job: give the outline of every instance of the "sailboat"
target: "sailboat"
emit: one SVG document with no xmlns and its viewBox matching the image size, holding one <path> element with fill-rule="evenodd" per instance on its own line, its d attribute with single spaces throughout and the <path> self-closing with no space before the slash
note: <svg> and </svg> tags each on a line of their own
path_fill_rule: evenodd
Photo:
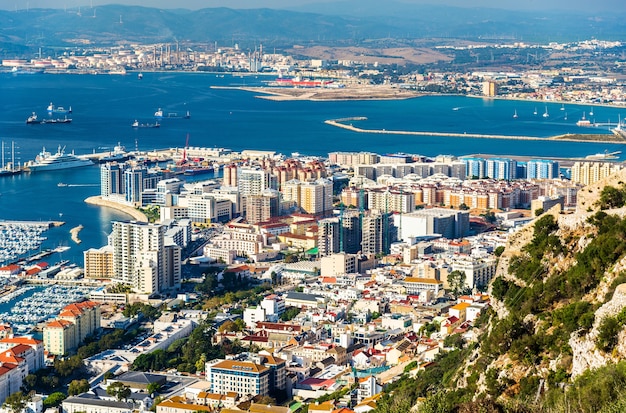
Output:
<svg viewBox="0 0 626 413">
<path fill-rule="evenodd" d="M 562 111 L 564 111 L 565 110 L 564 105 L 563 103 L 560 109 Z"/>
<path fill-rule="evenodd" d="M 516 109 L 514 112 L 513 118 L 516 118 L 514 119 L 518 118 L 518 115 Z"/>
<path fill-rule="evenodd" d="M 589 115 L 592 116 L 594 115 L 593 108 L 594 107 L 590 108 L 590 110 Z"/>
<path fill-rule="evenodd" d="M 548 110 L 546 105 L 545 110 L 545 111 L 542 116 L 545 118 L 548 118 L 549 116 Z"/>
<path fill-rule="evenodd" d="M 567 120 L 568 119 L 567 114 L 567 113 L 566 111 L 564 118 L 564 120 Z"/>
<path fill-rule="evenodd" d="M 535 107 L 533 114 L 536 115 L 537 115 L 538 111 L 537 113 L 537 108 Z"/>
</svg>

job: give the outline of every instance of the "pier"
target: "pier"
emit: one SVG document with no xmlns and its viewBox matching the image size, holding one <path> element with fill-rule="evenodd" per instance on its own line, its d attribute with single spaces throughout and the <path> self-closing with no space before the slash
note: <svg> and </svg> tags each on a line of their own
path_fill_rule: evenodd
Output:
<svg viewBox="0 0 626 413">
<path fill-rule="evenodd" d="M 498 139 L 517 140 L 542 141 L 561 140 L 579 142 L 591 142 L 587 139 L 576 139 L 574 135 L 563 135 L 547 138 L 526 136 L 510 135 L 496 135 L 486 134 L 447 132 L 406 131 L 399 130 L 373 129 L 365 129 L 356 127 L 351 124 L 346 124 L 343 122 L 360 121 L 367 120 L 367 117 L 352 117 L 323 121 L 328 125 L 360 133 L 401 135 L 427 136 L 446 137 L 460 137 L 484 139 Z M 620 140 L 598 139 L 594 142 L 611 143 L 618 143 L 623 144 L 625 141 Z"/>
</svg>

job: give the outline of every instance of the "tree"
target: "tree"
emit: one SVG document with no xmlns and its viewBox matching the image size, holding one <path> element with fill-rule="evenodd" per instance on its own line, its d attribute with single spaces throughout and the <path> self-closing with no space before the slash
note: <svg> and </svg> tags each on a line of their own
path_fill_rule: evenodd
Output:
<svg viewBox="0 0 626 413">
<path fill-rule="evenodd" d="M 37 385 L 38 380 L 38 376 L 34 374 L 30 373 L 32 374 L 29 374 L 24 378 L 23 383 L 28 390 L 34 389 Z"/>
<path fill-rule="evenodd" d="M 33 398 L 31 393 L 23 393 L 22 391 L 18 391 L 9 395 L 5 400 L 3 406 L 9 410 L 13 413 L 21 413 L 24 409 L 29 401 Z"/>
<path fill-rule="evenodd" d="M 106 390 L 107 394 L 114 397 L 119 401 L 126 400 L 131 394 L 131 389 L 127 386 L 120 382 L 114 382 L 108 386 Z"/>
<path fill-rule="evenodd" d="M 199 359 L 197 360 L 195 364 L 196 370 L 197 372 L 201 372 L 204 371 L 205 367 L 206 359 L 206 354 L 202 353 L 204 354 L 201 354 Z"/>
<path fill-rule="evenodd" d="M 156 382 L 153 382 L 148 384 L 146 389 L 149 394 L 157 393 L 161 390 L 162 386 L 160 383 Z"/>
<path fill-rule="evenodd" d="M 503 246 L 499 246 L 494 250 L 494 254 L 496 257 L 500 257 L 504 251 L 505 249 L 505 247 Z"/>
<path fill-rule="evenodd" d="M 72 395 L 77 395 L 89 391 L 90 387 L 89 383 L 86 379 L 83 379 L 79 380 L 73 380 L 69 383 L 68 388 L 68 394 L 74 396 Z"/>
<path fill-rule="evenodd" d="M 447 279 L 450 290 L 451 289 L 452 293 L 456 299 L 461 291 L 465 288 L 466 275 L 463 271 L 454 270 L 448 274 Z"/>
<path fill-rule="evenodd" d="M 260 397 L 257 401 L 258 404 L 271 405 L 275 405 L 276 403 L 276 399 L 270 396 L 265 395 L 265 396 Z"/>
<path fill-rule="evenodd" d="M 485 220 L 487 222 L 492 224 L 496 222 L 497 220 L 497 218 L 494 212 L 493 211 L 489 211 L 484 214 L 481 214 L 481 215 Z"/>
<path fill-rule="evenodd" d="M 610 186 L 605 186 L 601 192 L 600 197 L 599 204 L 601 209 L 619 208 L 624 205 L 624 193 L 617 188 Z"/>
<path fill-rule="evenodd" d="M 54 392 L 49 395 L 43 402 L 43 407 L 47 409 L 47 408 L 51 408 L 58 407 L 67 396 L 65 393 L 61 392 Z"/>
</svg>

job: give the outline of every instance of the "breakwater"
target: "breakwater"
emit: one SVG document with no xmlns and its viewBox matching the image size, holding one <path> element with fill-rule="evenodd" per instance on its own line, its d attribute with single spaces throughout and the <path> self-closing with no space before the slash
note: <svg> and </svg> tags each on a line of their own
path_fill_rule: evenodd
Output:
<svg viewBox="0 0 626 413">
<path fill-rule="evenodd" d="M 324 121 L 325 124 L 359 133 L 378 134 L 407 135 L 438 137 L 462 137 L 484 139 L 500 139 L 517 140 L 540 141 L 552 141 L 557 140 L 561 141 L 582 142 L 589 142 L 589 139 L 576 139 L 575 134 L 568 134 L 545 138 L 539 137 L 512 135 L 488 134 L 444 132 L 410 131 L 379 129 L 370 129 L 358 128 L 351 124 L 346 124 L 343 122 L 362 121 L 367 120 L 367 117 L 350 117 L 346 118 L 328 120 Z M 609 139 L 604 140 L 600 137 L 604 136 L 599 134 L 596 142 L 619 144 L 625 143 L 625 141 Z"/>
</svg>

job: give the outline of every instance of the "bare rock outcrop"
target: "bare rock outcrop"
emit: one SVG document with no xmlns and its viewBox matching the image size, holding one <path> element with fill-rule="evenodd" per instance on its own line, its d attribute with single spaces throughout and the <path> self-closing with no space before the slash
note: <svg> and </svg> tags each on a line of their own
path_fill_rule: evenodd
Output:
<svg viewBox="0 0 626 413">
<path fill-rule="evenodd" d="M 607 354 L 596 348 L 596 341 L 599 331 L 599 327 L 604 319 L 609 316 L 613 316 L 619 313 L 622 309 L 626 307 L 626 284 L 621 284 L 616 289 L 612 299 L 599 308 L 596 312 L 593 326 L 589 333 L 579 337 L 576 332 L 572 333 L 569 342 L 572 349 L 573 356 L 572 367 L 572 376 L 575 377 L 581 374 L 588 369 L 593 369 L 601 367 L 612 361 L 617 361 L 626 357 L 626 335 L 623 330 L 618 337 L 618 344 L 612 354 Z"/>
</svg>

